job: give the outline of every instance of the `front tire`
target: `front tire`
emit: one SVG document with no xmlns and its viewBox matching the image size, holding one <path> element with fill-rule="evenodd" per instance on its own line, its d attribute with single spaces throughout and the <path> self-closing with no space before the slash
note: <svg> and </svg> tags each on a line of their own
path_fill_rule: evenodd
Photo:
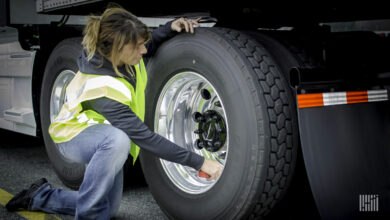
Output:
<svg viewBox="0 0 390 220">
<path fill-rule="evenodd" d="M 141 151 L 141 162 L 144 173 L 152 193 L 160 207 L 172 219 L 225 219 L 258 218 L 266 215 L 281 198 L 288 187 L 295 165 L 298 144 L 296 122 L 293 118 L 295 111 L 293 97 L 284 76 L 268 51 L 257 42 L 245 34 L 234 30 L 214 28 L 198 28 L 194 35 L 182 34 L 163 44 L 148 65 L 149 81 L 146 93 L 146 123 L 157 132 L 180 145 L 193 151 L 193 139 L 191 126 L 185 126 L 192 120 L 188 117 L 174 118 L 166 123 L 166 113 L 188 111 L 187 116 L 193 115 L 194 110 L 193 101 L 186 101 L 185 97 L 198 96 L 198 93 L 190 93 L 185 88 L 196 87 L 195 81 L 204 78 L 216 94 L 222 104 L 227 130 L 228 149 L 226 160 L 222 162 L 224 169 L 220 178 L 212 184 L 204 184 L 204 190 L 194 191 L 183 189 L 182 185 L 189 186 L 188 189 L 195 189 L 189 184 L 178 184 L 182 178 L 172 178 L 172 172 L 157 158 L 147 152 Z M 191 177 L 188 181 L 196 180 L 190 169 L 180 169 L 184 174 Z M 176 100 L 168 110 L 160 104 L 170 100 Z M 195 76 L 193 81 L 183 77 L 189 72 Z M 194 111 L 207 110 L 203 103 Z M 178 91 L 171 94 L 173 98 L 167 98 L 167 91 Z M 175 82 L 182 77 L 183 84 Z"/>
</svg>

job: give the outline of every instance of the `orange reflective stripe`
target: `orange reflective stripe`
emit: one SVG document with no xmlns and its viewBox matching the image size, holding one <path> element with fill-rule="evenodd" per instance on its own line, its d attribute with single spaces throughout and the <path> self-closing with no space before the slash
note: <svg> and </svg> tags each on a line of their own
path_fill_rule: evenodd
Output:
<svg viewBox="0 0 390 220">
<path fill-rule="evenodd" d="M 313 107 L 324 106 L 322 93 L 317 93 L 313 94 L 302 94 L 298 95 L 298 107 L 301 108 Z"/>
<path fill-rule="evenodd" d="M 347 103 L 349 104 L 353 103 L 357 103 L 368 102 L 368 98 L 367 91 L 349 91 L 351 92 L 346 92 L 347 99 Z"/>
</svg>

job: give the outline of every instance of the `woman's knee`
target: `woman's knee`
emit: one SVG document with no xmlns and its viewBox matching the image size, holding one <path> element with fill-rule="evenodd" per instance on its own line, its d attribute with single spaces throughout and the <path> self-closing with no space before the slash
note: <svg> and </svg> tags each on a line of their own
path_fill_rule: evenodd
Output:
<svg viewBox="0 0 390 220">
<path fill-rule="evenodd" d="M 129 153 L 130 149 L 130 140 L 128 136 L 125 132 L 120 129 L 119 129 L 112 126 L 111 127 L 109 130 L 106 134 L 106 144 L 110 146 L 105 146 L 111 148 L 111 150 L 116 151 L 114 152 L 122 153 L 125 155 Z"/>
</svg>

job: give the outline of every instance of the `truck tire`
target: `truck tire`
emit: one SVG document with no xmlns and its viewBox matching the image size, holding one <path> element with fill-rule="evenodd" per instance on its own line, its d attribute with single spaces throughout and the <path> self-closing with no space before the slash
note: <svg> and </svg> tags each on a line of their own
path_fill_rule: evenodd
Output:
<svg viewBox="0 0 390 220">
<path fill-rule="evenodd" d="M 82 47 L 81 44 L 81 38 L 69 38 L 59 43 L 52 52 L 49 58 L 45 68 L 42 84 L 40 100 L 40 110 L 42 131 L 47 153 L 56 173 L 64 184 L 71 188 L 77 189 L 82 182 L 85 169 L 85 165 L 73 162 L 65 158 L 59 151 L 56 144 L 52 140 L 48 132 L 48 129 L 51 122 L 58 113 L 64 101 L 65 90 L 67 85 L 78 70 L 77 59 L 80 55 Z M 54 93 L 56 89 L 57 87 L 57 94 Z"/>
<path fill-rule="evenodd" d="M 182 146 L 208 157 L 213 157 L 224 166 L 222 174 L 216 181 L 209 181 L 197 177 L 197 172 L 192 169 L 173 164 L 155 157 L 146 151 L 141 151 L 141 163 L 146 180 L 153 195 L 160 207 L 172 219 L 240 219 L 244 218 L 257 219 L 267 215 L 281 198 L 288 188 L 295 165 L 298 145 L 297 124 L 293 97 L 284 75 L 281 72 L 280 68 L 266 48 L 246 34 L 234 30 L 218 28 L 198 28 L 195 34 L 180 34 L 162 45 L 147 66 L 149 80 L 146 92 L 146 122 L 151 129 Z M 205 125 L 193 120 L 195 111 L 201 113 L 206 118 L 206 112 L 211 109 L 216 119 L 215 124 L 226 129 L 226 137 L 220 136 L 220 140 L 226 140 L 222 148 L 203 150 L 198 150 L 199 141 L 199 128 Z M 206 137 L 212 136 L 215 141 L 215 133 L 206 132 Z M 198 129 L 197 133 L 193 135 L 195 129 Z"/>
<path fill-rule="evenodd" d="M 307 218 L 316 219 L 320 218 L 319 214 L 315 206 L 315 202 L 312 194 L 305 167 L 301 149 L 298 142 L 297 154 L 293 177 L 290 183 L 289 190 L 284 192 L 281 197 L 283 198 L 278 203 L 272 210 L 267 217 L 270 219 L 284 219 L 287 212 L 290 218 Z M 302 45 L 297 43 L 296 36 L 285 33 L 270 31 L 261 32 L 257 31 L 245 32 L 256 40 L 260 44 L 264 46 L 269 51 L 273 58 L 280 68 L 281 72 L 285 77 L 285 78 L 289 80 L 291 67 L 305 67 L 309 68 L 320 64 L 315 61 L 314 57 L 309 55 Z M 293 126 L 293 140 L 299 140 L 299 132 L 296 110 L 290 117 L 294 121 Z M 299 210 L 302 205 L 306 206 L 306 211 L 303 216 L 302 213 L 297 214 L 296 210 Z M 290 101 L 290 106 L 294 106 L 294 110 L 296 107 L 296 103 L 293 98 Z M 295 202 L 297 198 L 300 198 L 300 203 Z M 291 88 L 292 94 L 296 92 Z"/>
</svg>

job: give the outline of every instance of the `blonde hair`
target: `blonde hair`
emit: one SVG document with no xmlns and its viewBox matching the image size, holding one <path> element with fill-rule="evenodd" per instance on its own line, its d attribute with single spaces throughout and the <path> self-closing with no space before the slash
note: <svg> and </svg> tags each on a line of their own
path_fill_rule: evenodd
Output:
<svg viewBox="0 0 390 220">
<path fill-rule="evenodd" d="M 125 76 L 121 73 L 120 73 L 117 67 L 120 61 L 119 56 L 121 51 L 125 45 L 130 43 L 134 46 L 136 46 L 140 36 L 145 42 L 149 41 L 151 37 L 148 27 L 140 21 L 136 16 L 124 9 L 116 6 L 117 7 L 106 9 L 103 13 L 100 18 L 97 16 L 88 16 L 88 22 L 84 30 L 84 36 L 82 44 L 87 54 L 87 59 L 90 60 L 94 55 L 97 52 L 107 59 L 111 61 L 115 72 L 120 78 Z M 130 68 L 128 64 L 124 64 L 126 69 L 130 74 Z"/>
</svg>

